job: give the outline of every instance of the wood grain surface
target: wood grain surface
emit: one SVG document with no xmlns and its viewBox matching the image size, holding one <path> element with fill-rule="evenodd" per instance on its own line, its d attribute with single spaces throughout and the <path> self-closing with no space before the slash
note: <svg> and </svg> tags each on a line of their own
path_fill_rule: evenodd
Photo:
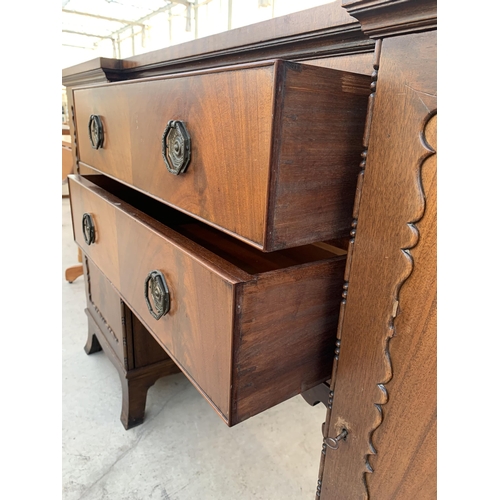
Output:
<svg viewBox="0 0 500 500">
<path fill-rule="evenodd" d="M 170 359 L 166 352 L 144 326 L 130 310 L 126 304 L 124 304 L 128 317 L 127 322 L 130 325 L 132 345 L 131 354 L 132 366 L 134 369 L 143 368 L 148 366 L 165 360 Z M 175 371 L 172 367 L 171 373 L 179 372 L 178 367 Z"/>
<path fill-rule="evenodd" d="M 122 405 L 120 419 L 126 430 L 141 424 L 145 417 L 145 408 L 148 389 L 160 378 L 178 372 L 178 368 L 168 356 L 160 361 L 150 363 L 146 366 L 134 369 L 125 365 L 122 359 L 118 357 L 108 340 L 108 336 L 104 333 L 106 326 L 102 318 L 93 314 L 90 309 L 86 308 L 85 312 L 88 318 L 89 335 L 85 349 L 88 355 L 98 351 L 102 348 L 109 360 L 115 367 L 119 375 L 122 388 Z M 128 331 L 129 324 L 125 323 L 125 331 Z"/>
<path fill-rule="evenodd" d="M 358 58 L 365 60 L 365 56 L 373 52 L 374 42 L 362 32 L 361 27 L 356 19 L 348 15 L 339 2 L 334 2 L 232 30 L 174 45 L 121 60 L 117 59 L 98 58 L 63 70 L 63 85 L 70 87 L 87 83 L 94 83 L 101 79 L 111 81 L 134 79 L 244 63 L 276 58 L 299 62 L 331 57 L 346 61 L 355 68 Z M 345 70 L 359 72 L 349 67 L 339 67 Z"/>
<path fill-rule="evenodd" d="M 435 315 L 434 306 L 435 263 L 433 222 L 435 218 L 432 182 L 425 173 L 428 193 L 422 190 L 421 164 L 435 152 L 424 137 L 424 128 L 436 109 L 436 31 L 383 39 L 366 164 L 354 242 L 350 255 L 345 312 L 340 332 L 341 344 L 338 366 L 333 382 L 334 396 L 332 411 L 326 428 L 328 437 L 335 437 L 345 428 L 349 434 L 337 451 L 327 447 L 321 487 L 321 499 L 388 499 L 405 498 L 403 491 L 420 499 L 435 498 L 434 420 L 435 416 Z M 433 124 L 427 132 L 432 143 Z M 422 230 L 419 234 L 418 223 L 421 219 Z"/>
<path fill-rule="evenodd" d="M 257 68 L 112 85 L 75 91 L 74 95 L 80 147 L 79 154 L 82 162 L 185 211 L 255 242 L 264 240 L 265 203 L 268 186 L 273 94 L 274 66 L 270 64 Z M 162 157 L 162 136 L 169 120 L 184 120 L 191 138 L 192 159 L 185 173 L 178 176 L 169 173 Z M 92 150 L 86 129 L 91 114 L 99 114 L 103 122 L 105 137 L 103 149 Z"/>
<path fill-rule="evenodd" d="M 378 38 L 430 30 L 435 30 L 437 27 L 437 0 L 405 0 L 401 1 L 387 0 L 342 0 L 342 6 L 353 16 L 360 22 L 363 32 L 371 37 Z"/>
<path fill-rule="evenodd" d="M 177 366 L 138 320 L 120 297 L 117 291 L 106 277 L 85 254 L 82 259 L 85 272 L 85 284 L 87 296 L 87 307 L 85 311 L 88 318 L 88 338 L 84 349 L 87 354 L 92 354 L 102 349 L 117 370 L 120 377 L 122 388 L 122 406 L 120 419 L 126 430 L 142 423 L 144 419 L 147 394 L 148 389 L 160 378 L 180 371 Z"/>
<path fill-rule="evenodd" d="M 98 236 L 95 244 L 87 246 L 80 231 L 76 233 L 76 241 L 110 280 L 141 321 L 154 335 L 183 371 L 201 387 L 208 398 L 226 419 L 229 414 L 229 399 L 231 352 L 231 337 L 233 318 L 233 287 L 236 281 L 222 270 L 217 270 L 201 261 L 199 256 L 183 247 L 181 243 L 185 238 L 157 223 L 157 229 L 143 224 L 128 211 L 124 210 L 118 199 L 107 197 L 111 201 L 104 200 L 105 192 L 100 191 L 101 196 L 79 182 L 70 178 L 72 209 L 74 224 L 77 228 L 83 212 L 93 212 Z M 158 322 L 150 315 L 144 296 L 144 285 L 146 277 L 152 270 L 159 270 L 164 274 L 171 294 L 171 311 Z M 114 235 L 109 238 L 105 236 L 108 230 Z"/>
<path fill-rule="evenodd" d="M 89 257 L 109 278 L 131 310 L 208 400 L 228 425 L 233 425 L 310 388 L 328 379 L 333 355 L 334 329 L 338 316 L 338 301 L 331 300 L 341 289 L 346 252 L 331 247 L 310 245 L 267 255 L 235 239 L 233 246 L 226 244 L 231 238 L 199 223 L 200 230 L 196 230 L 196 221 L 179 224 L 180 233 L 168 227 L 87 179 L 70 176 L 73 223 L 76 229 L 84 213 L 91 213 L 95 221 L 97 238 L 95 244 L 86 245 L 82 231 L 75 231 L 75 239 Z M 149 313 L 144 294 L 144 281 L 151 270 L 160 270 L 165 277 L 171 298 L 171 307 L 167 315 L 157 320 Z M 160 202 L 153 203 L 145 196 L 107 179 L 103 183 L 109 187 L 115 185 L 121 194 L 132 198 L 142 207 L 156 214 L 155 205 L 174 212 Z M 117 239 L 103 237 L 111 223 Z M 228 252 L 236 254 L 236 258 L 223 259 Z M 286 346 L 285 355 L 278 347 Z M 182 232 L 195 238 L 189 240 Z"/>
<path fill-rule="evenodd" d="M 319 67 L 272 61 L 217 70 L 74 90 L 74 95 L 78 135 L 80 167 L 90 166 L 266 251 L 270 251 L 348 235 L 367 101 L 369 77 Z M 177 176 L 169 174 L 162 157 L 161 140 L 168 121 L 174 119 L 184 120 L 191 137 L 192 150 L 191 161 L 185 172 Z M 87 130 L 90 114 L 100 114 L 104 128 L 104 147 L 98 150 L 92 149 Z"/>
<path fill-rule="evenodd" d="M 103 273 L 98 269 L 92 261 L 85 257 L 83 260 L 84 266 L 84 276 L 88 302 L 87 306 L 93 315 L 102 320 L 104 328 L 101 328 L 103 334 L 121 362 L 126 365 L 125 358 L 127 358 L 126 347 L 126 336 L 122 319 L 122 308 L 119 296 Z"/>
<path fill-rule="evenodd" d="M 393 377 L 385 386 L 389 396 L 387 404 L 383 406 L 384 420 L 373 436 L 373 444 L 378 453 L 370 459 L 374 472 L 366 478 L 371 498 L 416 498 L 429 500 L 437 498 L 437 387 L 437 364 L 436 360 L 437 344 L 437 268 L 437 155 L 432 155 L 425 160 L 422 166 L 422 188 L 425 199 L 425 211 L 422 218 L 414 225 L 419 234 L 419 243 L 410 251 L 414 268 L 412 273 L 402 287 L 399 298 L 399 314 L 394 321 L 394 334 L 389 346 Z M 437 114 L 433 116 L 424 128 L 424 138 L 430 148 L 437 151 Z"/>
<path fill-rule="evenodd" d="M 349 55 L 333 57 L 325 57 L 321 58 L 300 60 L 299 62 L 310 65 L 318 66 L 345 71 L 353 73 L 357 73 L 370 76 L 372 72 L 373 53 L 371 50 L 370 52 L 353 55 Z"/>
<path fill-rule="evenodd" d="M 241 312 L 238 318 L 239 326 L 235 340 L 235 351 L 233 397 L 235 423 L 243 420 L 254 414 L 257 408 L 265 409 L 303 392 L 328 379 L 331 370 L 324 371 L 326 367 L 331 367 L 334 353 L 335 331 L 337 322 L 345 261 L 345 256 L 336 256 L 338 260 L 314 263 L 267 273 L 256 282 L 246 283 L 241 293 Z"/>
<path fill-rule="evenodd" d="M 275 113 L 280 113 L 279 119 L 275 119 L 273 138 L 275 142 L 271 160 L 271 181 L 268 211 L 268 224 L 264 248 L 270 250 L 348 236 L 352 219 L 352 211 L 368 100 L 370 79 L 365 76 L 318 67 L 291 65 L 284 65 L 283 86 L 283 101 L 281 106 L 277 105 Z"/>
</svg>

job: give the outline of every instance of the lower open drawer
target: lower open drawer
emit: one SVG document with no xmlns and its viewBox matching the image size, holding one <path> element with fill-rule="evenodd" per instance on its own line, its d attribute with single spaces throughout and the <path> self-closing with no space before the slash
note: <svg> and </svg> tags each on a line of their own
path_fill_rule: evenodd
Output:
<svg viewBox="0 0 500 500">
<path fill-rule="evenodd" d="M 328 379 L 331 374 L 336 330 L 343 283 L 345 252 L 329 245 L 311 245 L 270 253 L 263 253 L 193 219 L 103 176 L 70 176 L 69 183 L 75 241 L 118 290 L 122 298 L 228 425 L 234 425 Z"/>
</svg>

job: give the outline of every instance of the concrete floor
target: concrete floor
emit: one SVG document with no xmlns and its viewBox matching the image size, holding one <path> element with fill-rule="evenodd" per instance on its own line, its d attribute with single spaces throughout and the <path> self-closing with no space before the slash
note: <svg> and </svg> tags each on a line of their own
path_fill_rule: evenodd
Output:
<svg viewBox="0 0 500 500">
<path fill-rule="evenodd" d="M 64 500 L 245 500 L 253 499 L 272 500 L 314 500 L 322 441 L 321 426 L 325 418 L 325 406 L 310 407 L 300 395 L 229 429 L 182 373 L 160 379 L 149 391 L 144 424 L 125 432 L 119 419 L 121 408 L 121 389 L 118 374 L 102 351 L 87 357 L 83 349 L 87 336 L 87 320 L 83 311 L 85 306 L 84 283 L 81 277 L 71 284 L 64 281 L 64 269 L 77 263 L 77 249 L 72 239 L 69 199 L 62 198 L 62 239 L 63 379 L 62 421 L 63 459 L 62 481 Z"/>
</svg>

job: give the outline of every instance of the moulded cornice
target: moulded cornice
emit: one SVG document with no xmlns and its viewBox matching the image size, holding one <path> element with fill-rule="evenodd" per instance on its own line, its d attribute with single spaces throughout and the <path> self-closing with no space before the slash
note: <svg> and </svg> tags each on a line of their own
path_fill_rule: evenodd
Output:
<svg viewBox="0 0 500 500">
<path fill-rule="evenodd" d="M 363 32 L 372 38 L 379 38 L 429 30 L 437 29 L 437 0 L 343 0 L 342 5 L 348 13 L 360 22 Z"/>
<path fill-rule="evenodd" d="M 108 58 L 96 58 L 89 61 L 67 68 L 63 69 L 62 76 L 62 84 L 67 87 L 72 87 L 80 85 L 88 85 L 92 84 L 118 80 L 121 68 L 121 60 Z"/>
</svg>

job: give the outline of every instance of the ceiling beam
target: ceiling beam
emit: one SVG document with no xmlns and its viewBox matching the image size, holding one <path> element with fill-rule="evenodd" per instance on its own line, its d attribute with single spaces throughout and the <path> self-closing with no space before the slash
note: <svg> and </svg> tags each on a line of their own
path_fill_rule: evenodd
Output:
<svg viewBox="0 0 500 500">
<path fill-rule="evenodd" d="M 136 23 L 144 27 L 145 27 L 144 21 L 146 21 L 160 13 L 170 10 L 173 6 L 173 2 L 169 2 L 168 4 L 139 19 L 138 19 Z M 112 35 L 119 35 L 122 33 L 126 32 L 129 28 L 128 26 L 125 26 L 113 32 Z"/>
<path fill-rule="evenodd" d="M 70 30 L 64 30 L 63 28 L 62 32 L 73 34 L 81 35 L 84 36 L 97 38 L 104 39 L 113 39 L 113 37 L 109 36 L 100 35 L 87 33 L 83 32 L 74 31 Z"/>
<path fill-rule="evenodd" d="M 94 46 L 83 46 L 68 44 L 64 44 L 63 42 L 62 46 L 64 46 L 78 48 L 90 50 L 95 50 L 96 47 Z"/>
<path fill-rule="evenodd" d="M 103 19 L 122 23 L 127 25 L 106 36 L 63 29 L 63 32 L 101 39 L 111 39 L 113 43 L 114 58 L 116 55 L 116 41 L 119 48 L 120 45 L 120 34 L 130 30 L 131 26 L 137 25 L 141 27 L 142 35 L 144 39 L 146 25 L 144 22 L 157 15 L 163 12 L 168 11 L 176 4 L 180 4 L 186 6 L 186 8 L 196 7 L 210 3 L 213 0 L 206 0 L 197 5 L 194 1 L 184 0 L 169 0 L 165 6 L 161 7 L 147 15 L 133 22 L 86 13 L 66 9 L 62 9 L 63 12 Z M 124 38 L 125 39 L 136 35 L 134 33 Z M 97 45 L 98 41 L 93 44 Z"/>
<path fill-rule="evenodd" d="M 90 17 L 109 21 L 118 22 L 123 24 L 143 26 L 143 24 L 137 21 L 132 21 L 126 20 L 110 17 L 89 13 L 71 10 L 62 8 L 62 12 L 66 13 L 71 14 Z"/>
</svg>

